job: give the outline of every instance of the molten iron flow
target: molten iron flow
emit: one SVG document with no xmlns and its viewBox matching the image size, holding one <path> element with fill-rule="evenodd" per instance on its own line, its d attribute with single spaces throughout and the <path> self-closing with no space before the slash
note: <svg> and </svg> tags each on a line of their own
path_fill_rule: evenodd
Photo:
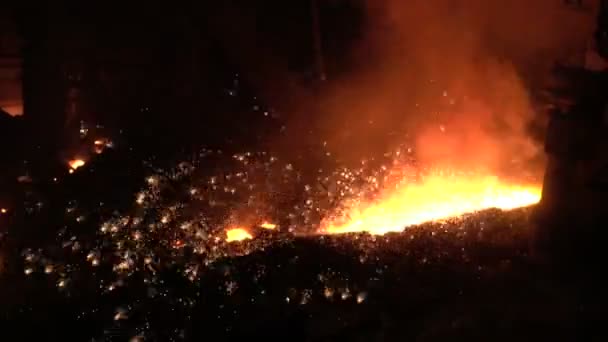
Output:
<svg viewBox="0 0 608 342">
<path fill-rule="evenodd" d="M 328 234 L 337 234 L 363 232 L 379 235 L 391 232 L 399 232 L 408 226 L 451 218 L 486 209 L 495 208 L 507 210 L 533 205 L 540 201 L 541 193 L 541 186 L 514 184 L 492 176 L 462 175 L 448 175 L 436 174 L 421 178 L 418 182 L 407 184 L 400 184 L 389 191 L 384 191 L 373 201 L 352 200 L 343 207 L 338 214 L 324 220 L 321 225 L 321 233 Z"/>
</svg>

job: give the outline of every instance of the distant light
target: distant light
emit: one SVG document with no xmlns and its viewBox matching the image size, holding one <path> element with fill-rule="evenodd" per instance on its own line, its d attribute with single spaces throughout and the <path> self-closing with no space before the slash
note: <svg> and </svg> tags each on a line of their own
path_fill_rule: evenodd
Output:
<svg viewBox="0 0 608 342">
<path fill-rule="evenodd" d="M 113 142 L 106 138 L 101 138 L 96 140 L 95 140 L 93 144 L 93 149 L 96 154 L 100 154 L 104 152 L 106 148 L 113 148 Z"/>
<path fill-rule="evenodd" d="M 137 195 L 136 202 L 136 203 L 141 205 L 142 204 L 145 202 L 146 197 L 144 193 L 140 193 Z"/>
</svg>

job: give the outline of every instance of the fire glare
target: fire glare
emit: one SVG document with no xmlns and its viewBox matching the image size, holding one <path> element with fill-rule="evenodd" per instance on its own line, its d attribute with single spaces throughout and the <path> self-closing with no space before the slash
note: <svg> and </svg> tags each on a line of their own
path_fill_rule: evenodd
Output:
<svg viewBox="0 0 608 342">
<path fill-rule="evenodd" d="M 245 240 L 253 239 L 253 236 L 246 230 L 242 228 L 233 228 L 226 231 L 226 241 L 229 242 L 237 242 Z"/>
<path fill-rule="evenodd" d="M 321 234 L 340 234 L 362 232 L 367 232 L 376 235 L 403 231 L 405 227 L 428 222 L 439 221 L 486 209 L 495 208 L 506 210 L 529 206 L 539 202 L 541 195 L 541 186 L 515 184 L 501 180 L 497 177 L 491 176 L 459 175 L 430 175 L 417 182 L 398 186 L 393 190 L 384 192 L 374 201 L 353 200 L 345 205 L 339 214 L 325 220 L 321 226 Z"/>
</svg>

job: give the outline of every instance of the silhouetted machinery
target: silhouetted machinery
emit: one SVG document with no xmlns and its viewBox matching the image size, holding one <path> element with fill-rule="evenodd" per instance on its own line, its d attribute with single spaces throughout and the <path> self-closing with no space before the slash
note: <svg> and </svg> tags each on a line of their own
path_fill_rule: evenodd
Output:
<svg viewBox="0 0 608 342">
<path fill-rule="evenodd" d="M 603 234 L 605 223 L 608 215 L 608 70 L 591 70 L 581 67 L 557 67 L 556 76 L 567 86 L 551 90 L 557 105 L 550 117 L 545 146 L 548 162 L 545 175 L 542 199 L 537 212 L 539 231 L 536 244 L 559 249 L 577 249 Z M 602 58 L 608 58 L 608 0 L 601 1 L 595 38 L 596 51 Z"/>
</svg>

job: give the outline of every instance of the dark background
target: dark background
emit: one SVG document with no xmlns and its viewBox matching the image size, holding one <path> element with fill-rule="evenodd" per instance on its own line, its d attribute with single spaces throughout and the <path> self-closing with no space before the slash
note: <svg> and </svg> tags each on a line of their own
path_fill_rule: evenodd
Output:
<svg viewBox="0 0 608 342">
<path fill-rule="evenodd" d="M 266 1 L 260 2 L 238 1 L 185 1 L 169 6 L 160 1 L 100 2 L 59 1 L 50 3 L 23 2 L 12 6 L 3 5 L 11 12 L 23 41 L 23 76 L 26 117 L 37 127 L 37 134 L 44 145 L 60 144 L 65 138 L 65 128 L 84 120 L 122 128 L 133 134 L 153 136 L 164 145 L 174 139 L 220 141 L 228 131 L 257 124 L 258 118 L 243 117 L 242 109 L 228 108 L 224 97 L 233 93 L 237 77 L 243 90 L 255 83 L 275 81 L 285 83 L 282 73 L 273 63 L 286 64 L 288 70 L 304 80 L 314 78 L 311 10 L 309 1 Z M 323 37 L 328 66 L 332 73 L 340 72 L 348 45 L 357 39 L 362 20 L 361 3 L 350 1 L 323 2 Z M 75 113 L 69 115 L 70 100 L 77 103 Z M 46 139 L 50 133 L 58 139 Z M 254 75 L 247 74 L 248 70 L 256 70 Z"/>
</svg>

